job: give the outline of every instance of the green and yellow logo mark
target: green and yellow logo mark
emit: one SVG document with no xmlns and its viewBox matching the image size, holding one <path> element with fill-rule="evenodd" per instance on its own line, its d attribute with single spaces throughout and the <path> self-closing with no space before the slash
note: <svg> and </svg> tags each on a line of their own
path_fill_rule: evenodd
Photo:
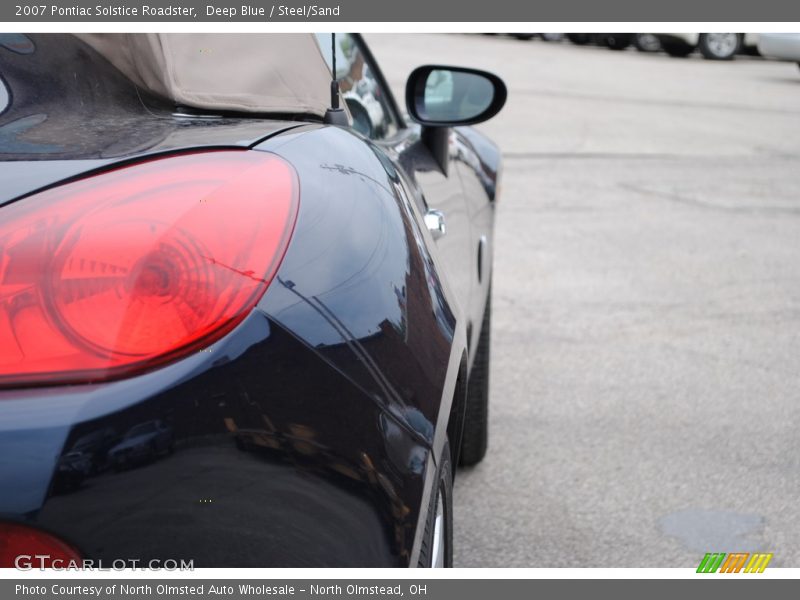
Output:
<svg viewBox="0 0 800 600">
<path fill-rule="evenodd" d="M 728 554 L 724 553 L 706 553 L 704 557 L 701 561 L 697 569 L 696 573 L 737 573 L 741 572 L 748 573 L 763 573 L 773 557 L 773 553 L 732 553 Z"/>
</svg>

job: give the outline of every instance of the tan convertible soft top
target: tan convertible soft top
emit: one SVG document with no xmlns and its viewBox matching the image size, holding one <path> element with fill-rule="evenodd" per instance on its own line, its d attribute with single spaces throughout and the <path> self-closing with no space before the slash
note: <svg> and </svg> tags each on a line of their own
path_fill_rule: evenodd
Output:
<svg viewBox="0 0 800 600">
<path fill-rule="evenodd" d="M 75 34 L 108 60 L 135 84 L 178 104 L 197 108 L 267 113 L 312 114 L 322 117 L 330 102 L 330 72 L 313 34 L 284 34 L 156 33 L 113 33 L 109 34 Z"/>
</svg>

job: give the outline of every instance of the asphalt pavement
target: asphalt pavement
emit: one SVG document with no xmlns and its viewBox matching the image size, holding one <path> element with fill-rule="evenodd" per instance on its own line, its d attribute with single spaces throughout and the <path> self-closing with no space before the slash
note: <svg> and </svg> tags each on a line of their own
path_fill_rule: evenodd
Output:
<svg viewBox="0 0 800 600">
<path fill-rule="evenodd" d="M 416 65 L 432 63 L 485 67 L 503 77 L 511 92 L 504 113 L 481 127 L 502 147 L 506 159 L 498 210 L 494 276 L 490 452 L 482 465 L 460 472 L 456 484 L 455 564 L 468 567 L 696 567 L 705 552 L 773 551 L 773 566 L 800 567 L 800 71 L 796 65 L 746 58 L 727 63 L 653 55 L 477 35 L 370 35 L 365 36 L 400 102 L 406 76 Z"/>
</svg>

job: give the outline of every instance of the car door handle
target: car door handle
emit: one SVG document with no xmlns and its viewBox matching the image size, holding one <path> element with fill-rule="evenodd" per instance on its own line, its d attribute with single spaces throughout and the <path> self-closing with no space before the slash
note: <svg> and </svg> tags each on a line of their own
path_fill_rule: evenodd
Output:
<svg viewBox="0 0 800 600">
<path fill-rule="evenodd" d="M 445 216 L 443 212 L 433 209 L 427 211 L 424 217 L 425 224 L 431 233 L 434 240 L 438 240 L 446 234 Z"/>
</svg>

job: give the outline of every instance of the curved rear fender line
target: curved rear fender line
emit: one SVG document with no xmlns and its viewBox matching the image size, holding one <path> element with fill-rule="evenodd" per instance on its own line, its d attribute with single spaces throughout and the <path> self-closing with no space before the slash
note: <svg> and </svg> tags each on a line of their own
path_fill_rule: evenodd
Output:
<svg viewBox="0 0 800 600">
<path fill-rule="evenodd" d="M 294 165 L 300 178 L 300 212 L 294 234 L 276 279 L 260 303 L 261 308 L 274 319 L 307 340 L 313 346 L 330 348 L 333 342 L 350 346 L 354 360 L 345 369 L 352 378 L 372 381 L 376 392 L 392 404 L 402 407 L 407 401 L 397 392 L 412 376 L 425 378 L 425 390 L 416 389 L 414 404 L 423 412 L 433 431 L 432 442 L 438 436 L 442 410 L 448 415 L 460 354 L 467 343 L 460 304 L 448 284 L 443 264 L 436 255 L 435 247 L 414 202 L 408 198 L 404 186 L 378 180 L 387 176 L 388 162 L 368 141 L 337 127 L 299 127 L 279 135 L 255 149 L 279 155 Z M 449 321 L 441 330 L 432 330 L 429 348 L 420 348 L 422 330 L 416 329 L 416 347 L 406 341 L 396 345 L 393 374 L 384 373 L 382 362 L 368 349 L 368 335 L 356 321 L 365 317 L 356 315 L 350 304 L 348 311 L 342 312 L 348 282 L 354 280 L 341 261 L 329 259 L 332 240 L 371 236 L 377 240 L 388 231 L 386 224 L 390 219 L 396 232 L 401 221 L 407 237 L 398 246 L 408 247 L 411 271 L 419 274 L 430 265 L 432 276 L 427 280 L 419 275 L 402 283 L 398 278 L 381 280 L 382 274 L 361 278 L 373 280 L 364 289 L 365 293 L 377 292 L 374 297 L 350 297 L 364 306 L 375 323 L 383 322 L 397 312 L 397 299 L 380 291 L 392 286 L 399 292 L 406 283 L 419 293 L 415 298 L 406 297 L 406 310 L 415 310 L 418 316 L 430 315 L 436 304 L 434 293 L 439 294 L 442 318 Z M 367 263 L 375 254 L 370 247 L 356 249 L 354 245 L 343 250 L 361 252 L 354 257 Z M 334 211 L 328 208 L 341 195 L 347 198 Z M 341 296 L 332 300 L 336 306 L 332 308 L 330 291 Z M 319 324 L 316 331 L 312 331 L 311 320 Z M 408 370 L 400 366 L 407 357 Z M 395 267 L 398 263 L 396 254 L 391 260 Z M 433 450 L 440 451 L 443 441 Z"/>
<path fill-rule="evenodd" d="M 428 345 L 431 355 L 402 353 L 414 351 L 411 347 L 403 347 L 401 354 L 393 354 L 396 360 L 409 360 L 406 370 L 395 363 L 393 376 L 383 377 L 381 373 L 358 373 L 365 368 L 364 360 L 345 360 L 337 354 L 336 365 L 342 374 L 381 393 L 381 381 L 396 389 L 386 396 L 388 408 L 401 406 L 395 399 L 398 385 L 404 385 L 404 377 L 423 366 L 436 389 L 427 389 L 425 397 L 418 397 L 416 405 L 431 422 L 432 438 L 424 459 L 423 488 L 409 561 L 410 566 L 416 566 L 427 514 L 427 503 L 435 486 L 438 459 L 446 443 L 458 383 L 466 376 L 467 346 L 467 319 L 447 280 L 447 273 L 415 202 L 407 197 L 409 191 L 394 173 L 394 185 L 385 180 L 388 172 L 400 170 L 396 164 L 389 164 L 370 142 L 337 127 L 305 126 L 278 135 L 253 149 L 275 153 L 295 165 L 300 179 L 300 213 L 296 230 L 276 280 L 280 285 L 272 285 L 259 306 L 273 319 L 318 350 L 333 347 L 314 340 L 315 332 L 310 330 L 312 319 L 319 324 L 319 331 L 338 334 L 336 340 L 352 346 L 367 345 L 365 339 L 351 330 L 352 317 L 318 305 L 317 292 L 311 293 L 310 289 L 323 283 L 311 275 L 316 272 L 326 277 L 332 274 L 329 247 L 322 253 L 315 251 L 323 241 L 347 237 L 352 226 L 354 236 L 374 232 L 370 221 L 363 220 L 369 214 L 381 215 L 377 224 L 386 219 L 387 210 L 402 215 L 408 238 L 403 243 L 414 257 L 410 264 L 416 269 L 429 263 L 437 281 L 414 279 L 416 288 L 424 297 L 425 312 L 418 304 L 419 315 L 429 314 L 434 302 L 429 286 L 436 286 L 444 303 L 442 310 L 448 313 L 449 331 L 439 334 L 439 346 Z M 346 221 L 335 218 L 327 208 L 337 199 L 337 190 L 360 202 L 358 211 L 344 229 L 334 229 Z M 386 295 L 374 298 L 380 311 L 387 301 Z M 320 288 L 323 295 L 338 288 Z M 355 348 L 352 356 L 363 359 L 360 352 Z M 422 261 L 422 253 L 428 254 L 430 262 Z M 392 282 L 379 283 L 377 290 Z M 464 407 L 456 406 L 456 414 Z M 300 302 L 299 294 L 307 299 Z"/>
</svg>

